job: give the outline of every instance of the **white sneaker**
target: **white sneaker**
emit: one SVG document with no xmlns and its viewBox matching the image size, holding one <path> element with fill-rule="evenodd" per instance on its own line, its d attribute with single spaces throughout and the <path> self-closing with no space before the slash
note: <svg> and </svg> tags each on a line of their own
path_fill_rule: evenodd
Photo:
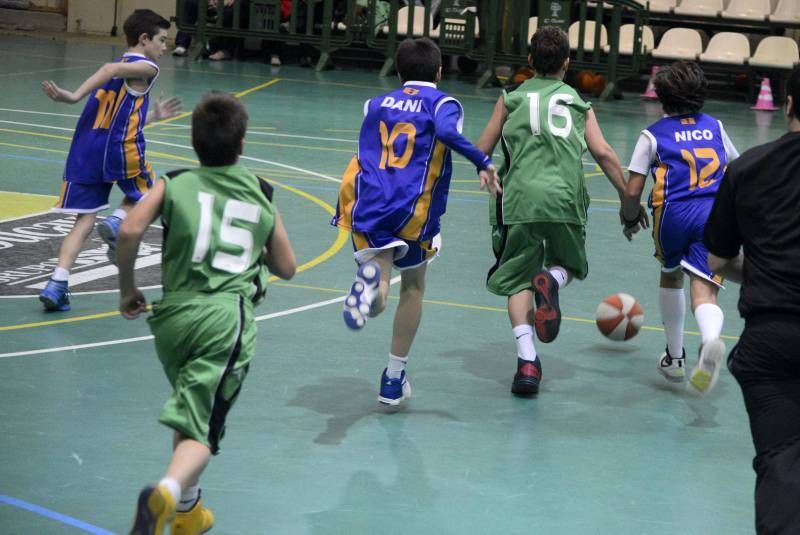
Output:
<svg viewBox="0 0 800 535">
<path fill-rule="evenodd" d="M 345 299 L 343 309 L 343 317 L 346 324 L 350 329 L 357 330 L 363 328 L 371 311 L 378 294 L 381 272 L 380 266 L 373 260 L 360 265 L 357 271 L 354 283 Z"/>
<path fill-rule="evenodd" d="M 271 54 L 270 59 L 270 64 L 273 66 L 281 66 L 281 60 L 278 54 Z"/>
<path fill-rule="evenodd" d="M 187 55 L 187 50 L 184 46 L 178 46 L 173 50 L 172 54 L 173 56 L 182 57 Z"/>
<path fill-rule="evenodd" d="M 668 348 L 665 348 L 665 352 L 659 357 L 657 368 L 659 372 L 663 376 L 669 381 L 675 383 L 679 383 L 685 381 L 685 351 L 682 352 L 682 356 L 678 358 L 673 358 L 669 353 Z"/>
<path fill-rule="evenodd" d="M 694 392 L 701 394 L 705 394 L 713 388 L 718 379 L 722 361 L 727 347 L 721 339 L 715 339 L 706 344 L 701 345 L 697 366 L 692 371 L 689 381 L 689 385 Z"/>
</svg>

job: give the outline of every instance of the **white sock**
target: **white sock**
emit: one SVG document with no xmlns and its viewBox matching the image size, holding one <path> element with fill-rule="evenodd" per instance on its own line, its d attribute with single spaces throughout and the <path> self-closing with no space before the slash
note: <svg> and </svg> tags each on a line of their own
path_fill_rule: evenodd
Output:
<svg viewBox="0 0 800 535">
<path fill-rule="evenodd" d="M 387 369 L 386 373 L 388 378 L 395 379 L 399 379 L 403 371 L 408 360 L 408 357 L 401 357 L 394 355 L 390 353 Z"/>
<path fill-rule="evenodd" d="M 669 353 L 674 358 L 681 358 L 683 353 L 683 334 L 685 315 L 685 297 L 683 289 L 664 288 L 660 288 L 659 295 L 659 302 L 662 320 L 664 326 Z"/>
<path fill-rule="evenodd" d="M 119 218 L 121 220 L 125 220 L 127 213 L 124 209 L 120 208 L 117 208 L 112 214 L 112 216 Z"/>
<path fill-rule="evenodd" d="M 181 495 L 182 494 L 180 486 L 176 479 L 164 477 L 158 484 L 166 487 L 174 499 L 176 504 L 180 501 Z"/>
<path fill-rule="evenodd" d="M 569 273 L 564 267 L 558 266 L 552 266 L 548 268 L 549 273 L 554 277 L 557 282 L 560 290 L 561 289 L 568 285 L 572 278 Z"/>
<path fill-rule="evenodd" d="M 177 506 L 177 511 L 182 512 L 190 511 L 194 507 L 200 496 L 200 489 L 199 485 L 194 485 L 187 488 L 181 493 L 180 500 Z"/>
<path fill-rule="evenodd" d="M 69 270 L 63 268 L 58 265 L 54 270 L 51 278 L 56 281 L 68 281 L 69 275 Z"/>
<path fill-rule="evenodd" d="M 518 358 L 528 361 L 536 361 L 537 355 L 533 341 L 533 330 L 532 325 L 524 324 L 513 328 L 512 331 L 516 340 L 517 352 Z"/>
<path fill-rule="evenodd" d="M 724 313 L 718 305 L 710 303 L 703 303 L 696 308 L 694 314 L 700 331 L 703 345 L 720 337 L 724 319 Z"/>
</svg>

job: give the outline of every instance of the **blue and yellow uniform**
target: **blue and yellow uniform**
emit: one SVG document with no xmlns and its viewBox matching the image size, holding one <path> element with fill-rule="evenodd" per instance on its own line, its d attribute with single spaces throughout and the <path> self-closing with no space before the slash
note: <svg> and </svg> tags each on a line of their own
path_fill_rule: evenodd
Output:
<svg viewBox="0 0 800 535">
<path fill-rule="evenodd" d="M 728 161 L 739 156 L 719 121 L 705 113 L 690 114 L 664 117 L 643 131 L 629 167 L 630 171 L 644 175 L 651 173 L 655 179 L 648 203 L 653 212 L 655 255 L 662 264 L 665 271 L 682 268 L 718 284 L 722 281 L 708 269 L 707 251 L 703 243 L 703 230 Z"/>
<path fill-rule="evenodd" d="M 395 265 L 399 270 L 415 267 L 437 253 L 438 247 L 434 241 L 440 231 L 440 218 L 445 213 L 452 168 L 450 148 L 464 156 L 480 169 L 486 169 L 492 161 L 461 135 L 463 109 L 458 101 L 437 89 L 435 83 L 410 81 L 396 91 L 367 100 L 364 109 L 365 117 L 360 131 L 358 152 L 346 169 L 340 189 L 336 213 L 330 224 L 352 232 L 356 260 L 360 263 L 368 260 L 380 250 L 395 249 Z"/>
<path fill-rule="evenodd" d="M 152 184 L 153 174 L 152 168 L 145 158 L 145 142 L 142 130 L 146 122 L 149 100 L 149 93 L 158 75 L 158 65 L 143 55 L 126 52 L 117 62 L 146 62 L 154 68 L 157 74 L 146 80 L 146 90 L 136 91 L 122 78 L 113 78 L 91 94 L 76 126 L 64 172 L 60 198 L 54 209 L 59 212 L 80 213 L 91 213 L 108 208 L 108 198 L 112 185 L 116 182 L 129 200 L 138 201 L 149 189 Z"/>
</svg>

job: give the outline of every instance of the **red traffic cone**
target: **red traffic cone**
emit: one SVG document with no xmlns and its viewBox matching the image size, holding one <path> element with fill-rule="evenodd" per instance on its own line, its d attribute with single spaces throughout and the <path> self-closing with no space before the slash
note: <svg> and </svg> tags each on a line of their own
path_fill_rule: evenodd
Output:
<svg viewBox="0 0 800 535">
<path fill-rule="evenodd" d="M 660 66 L 655 65 L 652 66 L 650 78 L 645 92 L 641 96 L 642 99 L 651 100 L 657 100 L 658 98 L 654 86 L 654 79 L 656 75 L 660 70 Z"/>
<path fill-rule="evenodd" d="M 754 110 L 767 111 L 774 111 L 778 109 L 774 104 L 773 99 L 770 81 L 768 77 L 763 77 L 759 94 L 755 106 L 750 108 Z"/>
</svg>

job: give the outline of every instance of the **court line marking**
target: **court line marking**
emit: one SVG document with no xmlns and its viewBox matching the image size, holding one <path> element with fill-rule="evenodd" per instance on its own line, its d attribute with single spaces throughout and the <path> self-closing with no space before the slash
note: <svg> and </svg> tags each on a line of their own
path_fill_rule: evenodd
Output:
<svg viewBox="0 0 800 535">
<path fill-rule="evenodd" d="M 0 494 L 0 502 L 44 517 L 95 535 L 114 535 L 114 533 L 76 518 L 43 507 L 32 503 L 9 496 Z"/>
</svg>

